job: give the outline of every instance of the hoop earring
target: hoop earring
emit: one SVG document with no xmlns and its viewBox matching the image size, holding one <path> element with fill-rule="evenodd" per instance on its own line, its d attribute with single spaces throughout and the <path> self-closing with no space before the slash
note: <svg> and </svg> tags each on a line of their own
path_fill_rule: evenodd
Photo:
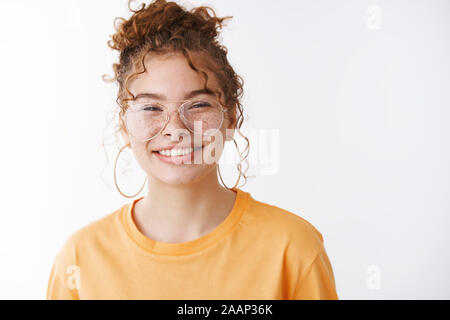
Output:
<svg viewBox="0 0 450 320">
<path fill-rule="evenodd" d="M 116 188 L 122 196 L 126 197 L 127 198 L 133 198 L 139 194 L 143 189 L 145 185 L 147 178 L 147 177 L 145 178 L 143 186 L 140 189 L 137 193 L 131 196 L 129 196 L 123 193 L 120 189 L 117 183 L 116 174 L 116 168 L 118 159 L 120 154 L 126 147 L 130 147 L 130 144 L 126 144 L 128 145 L 123 146 L 120 150 L 116 157 L 114 167 L 114 180 Z"/>
<path fill-rule="evenodd" d="M 237 180 L 233 188 L 231 188 L 227 187 L 222 178 L 220 171 L 219 165 L 217 165 L 217 169 L 218 171 L 219 177 L 224 187 L 230 190 L 234 190 L 237 186 L 239 182 L 242 175 L 241 171 L 239 169 L 239 175 Z M 232 138 L 232 140 L 234 143 L 239 154 L 239 149 L 236 142 L 234 138 Z M 242 168 L 242 159 L 241 157 L 238 167 Z"/>
</svg>

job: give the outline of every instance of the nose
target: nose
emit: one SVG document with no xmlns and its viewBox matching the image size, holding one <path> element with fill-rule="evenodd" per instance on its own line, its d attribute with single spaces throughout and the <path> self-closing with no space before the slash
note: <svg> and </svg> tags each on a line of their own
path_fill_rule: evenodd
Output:
<svg viewBox="0 0 450 320">
<path fill-rule="evenodd" d="M 182 138 L 190 135 L 189 131 L 181 119 L 179 113 L 177 109 L 176 109 L 169 113 L 169 119 L 166 125 L 161 133 L 164 137 L 170 138 L 172 141 L 176 141 L 178 142 L 180 141 L 180 137 Z"/>
</svg>

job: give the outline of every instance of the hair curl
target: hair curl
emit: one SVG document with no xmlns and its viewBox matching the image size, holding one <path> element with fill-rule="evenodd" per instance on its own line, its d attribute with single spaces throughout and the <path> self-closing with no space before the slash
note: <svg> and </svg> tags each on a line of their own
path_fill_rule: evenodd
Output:
<svg viewBox="0 0 450 320">
<path fill-rule="evenodd" d="M 205 79 L 204 85 L 207 89 L 208 76 L 204 69 L 193 64 L 193 56 L 199 57 L 203 65 L 214 73 L 224 94 L 222 99 L 220 91 L 215 90 L 217 98 L 231 112 L 227 112 L 235 123 L 235 130 L 246 140 L 246 146 L 242 152 L 238 149 L 240 160 L 237 166 L 238 171 L 247 182 L 249 139 L 239 130 L 244 120 L 243 109 L 240 101 L 243 94 L 243 78 L 236 74 L 227 59 L 227 50 L 218 40 L 219 31 L 223 26 L 225 21 L 233 16 L 217 17 L 213 9 L 207 6 L 201 6 L 188 10 L 172 1 L 156 0 L 147 5 L 143 3 L 139 10 L 133 10 L 130 5 L 134 0 L 128 0 L 128 8 L 133 14 L 128 20 L 121 17 L 114 18 L 114 27 L 116 31 L 107 43 L 110 48 L 120 53 L 119 62 L 113 64 L 114 77 L 109 79 L 102 77 L 105 82 L 117 82 L 119 88 L 116 102 L 120 108 L 119 115 L 124 115 L 128 107 L 127 102 L 135 98 L 128 88 L 130 81 L 137 76 L 146 72 L 144 61 L 148 53 L 152 52 L 153 54 L 182 53 L 193 70 L 200 73 Z M 118 129 L 124 128 L 122 121 Z M 244 171 L 242 162 L 247 165 Z"/>
</svg>

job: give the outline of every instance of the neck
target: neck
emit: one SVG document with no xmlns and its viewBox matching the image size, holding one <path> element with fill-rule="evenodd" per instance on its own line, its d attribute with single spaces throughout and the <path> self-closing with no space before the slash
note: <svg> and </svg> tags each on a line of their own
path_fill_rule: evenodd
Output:
<svg viewBox="0 0 450 320">
<path fill-rule="evenodd" d="M 236 193 L 221 186 L 218 181 L 216 170 L 212 170 L 211 174 L 197 182 L 191 184 L 179 185 L 170 185 L 156 179 L 148 179 L 148 193 L 144 198 L 136 203 L 135 210 L 135 218 L 138 228 L 147 236 L 155 240 L 165 242 L 183 242 L 195 239 L 210 232 L 222 222 L 230 212 L 235 202 Z"/>
</svg>

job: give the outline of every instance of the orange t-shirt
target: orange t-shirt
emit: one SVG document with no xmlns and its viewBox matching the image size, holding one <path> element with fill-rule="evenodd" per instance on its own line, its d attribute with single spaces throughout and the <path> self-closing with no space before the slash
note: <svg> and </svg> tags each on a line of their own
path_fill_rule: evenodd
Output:
<svg viewBox="0 0 450 320">
<path fill-rule="evenodd" d="M 47 299 L 199 299 L 247 300 L 252 299 L 338 299 L 332 267 L 328 258 L 321 233 L 306 220 L 290 212 L 256 200 L 247 192 L 234 188 L 237 195 L 233 208 L 226 218 L 211 232 L 197 239 L 181 243 L 169 243 L 154 241 L 140 232 L 133 220 L 133 205 L 143 197 L 124 205 L 119 209 L 83 227 L 70 236 L 58 253 L 51 270 L 47 290 Z"/>
</svg>

